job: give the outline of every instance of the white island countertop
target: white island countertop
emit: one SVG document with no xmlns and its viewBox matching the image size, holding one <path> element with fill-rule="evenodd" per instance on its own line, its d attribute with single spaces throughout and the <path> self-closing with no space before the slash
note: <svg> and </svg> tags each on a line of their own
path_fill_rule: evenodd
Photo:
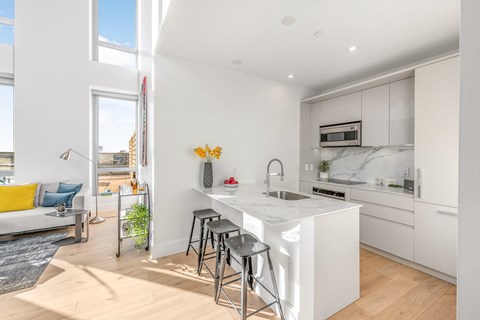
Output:
<svg viewBox="0 0 480 320">
<path fill-rule="evenodd" d="M 270 224 L 277 224 L 301 220 L 334 213 L 354 208 L 359 208 L 361 205 L 300 192 L 272 186 L 270 191 L 287 191 L 308 196 L 308 199 L 296 200 L 282 200 L 272 196 L 267 198 L 263 193 L 267 192 L 265 184 L 242 184 L 237 187 L 233 187 L 216 186 L 210 189 L 198 188 L 193 188 L 197 191 L 211 198 L 249 214 Z"/>
</svg>

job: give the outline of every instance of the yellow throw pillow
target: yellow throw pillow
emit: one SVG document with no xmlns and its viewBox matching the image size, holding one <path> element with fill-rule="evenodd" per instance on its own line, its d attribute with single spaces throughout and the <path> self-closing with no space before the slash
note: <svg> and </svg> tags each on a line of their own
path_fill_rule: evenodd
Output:
<svg viewBox="0 0 480 320">
<path fill-rule="evenodd" d="M 5 212 L 23 210 L 34 209 L 34 200 L 37 184 L 29 184 L 27 185 L 4 186 L 0 186 L 0 212 Z"/>
</svg>

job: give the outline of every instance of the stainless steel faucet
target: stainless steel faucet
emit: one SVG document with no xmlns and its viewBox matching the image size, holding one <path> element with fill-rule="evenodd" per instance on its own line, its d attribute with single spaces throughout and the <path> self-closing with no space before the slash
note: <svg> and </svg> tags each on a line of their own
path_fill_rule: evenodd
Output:
<svg viewBox="0 0 480 320">
<path fill-rule="evenodd" d="M 267 171 L 265 183 L 266 183 L 266 197 L 269 197 L 270 195 L 270 177 L 273 176 L 280 176 L 282 181 L 284 180 L 284 176 L 283 163 L 278 159 L 273 159 L 271 160 L 270 160 L 267 166 Z M 281 172 L 279 173 L 270 173 L 270 165 L 275 161 L 279 163 L 281 167 Z"/>
</svg>

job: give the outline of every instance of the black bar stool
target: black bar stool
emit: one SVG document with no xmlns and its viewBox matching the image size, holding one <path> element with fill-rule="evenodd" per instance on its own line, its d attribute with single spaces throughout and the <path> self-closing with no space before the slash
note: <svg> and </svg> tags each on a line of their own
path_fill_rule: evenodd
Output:
<svg viewBox="0 0 480 320">
<path fill-rule="evenodd" d="M 206 234 L 205 238 L 209 233 L 213 233 L 214 236 L 217 243 L 216 251 L 208 254 L 207 255 L 206 250 L 207 238 L 203 241 L 204 247 L 202 251 L 202 255 L 198 272 L 200 274 L 204 265 L 207 270 L 214 279 L 214 290 L 215 294 L 217 293 L 219 265 L 222 253 L 227 255 L 227 260 L 229 263 L 229 253 L 225 253 L 224 251 L 225 246 L 224 241 L 232 233 L 236 233 L 240 236 L 240 227 L 234 224 L 228 219 L 220 219 L 222 220 L 213 221 L 206 223 Z M 215 264 L 215 274 L 213 274 L 209 267 L 205 262 L 205 260 L 213 259 L 214 258 L 216 259 Z"/>
<path fill-rule="evenodd" d="M 204 228 L 205 224 L 205 219 L 211 221 L 215 218 L 220 220 L 221 215 L 212 209 L 204 209 L 198 210 L 193 211 L 193 219 L 189 241 L 186 253 L 188 257 L 190 247 L 198 254 L 198 259 L 197 272 L 200 265 L 200 260 L 202 255 L 203 241 Z M 193 241 L 192 240 L 193 233 L 195 225 L 196 219 L 199 219 L 200 223 L 200 235 L 199 240 Z M 192 246 L 192 243 L 197 243 L 195 242 L 199 242 L 198 251 Z M 212 248 L 214 246 L 213 239 L 213 232 L 211 235 Z M 208 241 L 208 237 L 206 237 L 206 241 Z"/>
<path fill-rule="evenodd" d="M 243 234 L 225 240 L 225 248 L 230 249 L 232 254 L 241 258 L 241 302 L 240 311 L 225 291 L 223 287 L 240 279 L 236 279 L 223 283 L 226 260 L 226 256 L 225 253 L 221 262 L 218 289 L 217 288 L 216 302 L 218 303 L 220 292 L 223 292 L 227 299 L 240 315 L 242 320 L 246 320 L 249 317 L 277 303 L 281 319 L 285 320 L 282 309 L 275 276 L 269 252 L 270 247 L 249 234 Z M 275 300 L 275 301 L 247 315 L 247 291 L 248 265 L 248 259 L 250 259 L 254 256 L 266 252 L 273 288 L 273 292 L 252 275 L 251 278 L 253 278 L 257 284 L 261 285 Z"/>
</svg>

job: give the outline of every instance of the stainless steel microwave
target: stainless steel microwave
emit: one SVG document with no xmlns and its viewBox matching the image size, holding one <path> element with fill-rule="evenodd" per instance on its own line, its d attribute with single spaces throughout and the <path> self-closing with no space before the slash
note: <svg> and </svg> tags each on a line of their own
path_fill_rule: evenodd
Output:
<svg viewBox="0 0 480 320">
<path fill-rule="evenodd" d="M 361 121 L 357 121 L 355 122 L 343 123 L 339 124 L 320 126 L 320 147 L 340 147 L 357 146 L 361 146 Z"/>
</svg>

